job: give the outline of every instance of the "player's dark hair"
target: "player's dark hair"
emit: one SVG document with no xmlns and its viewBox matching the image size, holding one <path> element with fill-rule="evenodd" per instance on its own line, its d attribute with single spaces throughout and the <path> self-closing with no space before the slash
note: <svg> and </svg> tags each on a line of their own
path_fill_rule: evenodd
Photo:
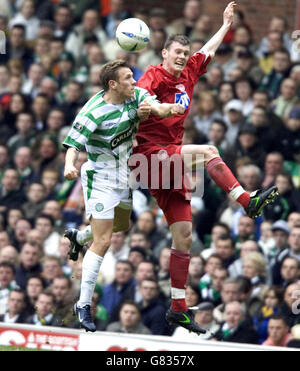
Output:
<svg viewBox="0 0 300 371">
<path fill-rule="evenodd" d="M 104 90 L 104 91 L 108 91 L 109 87 L 109 81 L 111 80 L 118 81 L 118 70 L 121 68 L 125 67 L 130 68 L 130 67 L 126 61 L 122 60 L 115 60 L 105 64 L 102 68 L 100 74 L 100 83 Z"/>
<path fill-rule="evenodd" d="M 184 46 L 190 46 L 191 44 L 191 43 L 188 37 L 184 35 L 178 34 L 174 34 L 176 35 L 170 35 L 167 39 L 164 46 L 164 49 L 169 49 L 169 47 L 173 44 L 171 43 L 177 42 Z"/>
</svg>

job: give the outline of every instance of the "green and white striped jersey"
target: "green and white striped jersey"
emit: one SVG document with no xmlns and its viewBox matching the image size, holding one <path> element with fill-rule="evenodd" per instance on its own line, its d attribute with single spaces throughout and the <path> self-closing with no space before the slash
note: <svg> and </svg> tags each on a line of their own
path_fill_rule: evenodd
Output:
<svg viewBox="0 0 300 371">
<path fill-rule="evenodd" d="M 73 147 L 80 151 L 85 147 L 88 157 L 88 168 L 95 171 L 101 178 L 101 184 L 115 188 L 128 188 L 128 178 L 129 174 L 128 161 L 132 151 L 133 140 L 137 132 L 139 121 L 137 114 L 137 109 L 141 102 L 148 98 L 151 102 L 155 101 L 155 96 L 151 96 L 148 91 L 142 88 L 135 87 L 135 93 L 134 97 L 126 100 L 123 104 L 115 105 L 106 103 L 103 98 L 104 92 L 103 90 L 94 95 L 83 107 L 78 113 L 70 130 L 66 138 L 62 144 L 66 147 Z"/>
</svg>

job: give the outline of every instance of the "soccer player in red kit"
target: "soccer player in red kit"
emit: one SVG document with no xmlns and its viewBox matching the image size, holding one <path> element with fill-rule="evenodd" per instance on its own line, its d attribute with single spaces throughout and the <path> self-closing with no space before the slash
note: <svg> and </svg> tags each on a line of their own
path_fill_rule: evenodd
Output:
<svg viewBox="0 0 300 371">
<path fill-rule="evenodd" d="M 206 333 L 194 320 L 193 312 L 187 308 L 185 300 L 185 287 L 187 279 L 190 256 L 189 252 L 192 241 L 192 222 L 190 201 L 185 197 L 187 188 L 173 189 L 151 189 L 149 178 L 151 178 L 151 161 L 154 155 L 160 156 L 163 152 L 170 157 L 174 154 L 179 154 L 184 162 L 184 155 L 203 155 L 205 168 L 215 183 L 228 193 L 244 207 L 248 216 L 253 218 L 259 215 L 265 205 L 273 200 L 277 194 L 277 189 L 273 187 L 265 191 L 257 190 L 253 195 L 246 192 L 220 157 L 216 147 L 209 145 L 182 145 L 182 139 L 184 132 L 183 122 L 189 111 L 194 87 L 200 76 L 206 72 L 206 68 L 230 27 L 233 19 L 235 3 L 231 1 L 226 8 L 223 15 L 223 24 L 219 31 L 207 42 L 201 50 L 190 57 L 190 43 L 188 38 L 182 35 L 177 35 L 169 37 L 162 51 L 163 62 L 159 65 L 149 67 L 137 83 L 138 86 L 147 89 L 151 95 L 156 95 L 158 100 L 170 103 L 179 103 L 185 106 L 186 110 L 184 115 L 178 115 L 168 118 L 160 118 L 150 115 L 148 119 L 141 124 L 136 137 L 138 144 L 133 153 L 147 156 L 148 185 L 149 191 L 156 199 L 165 216 L 172 234 L 173 241 L 170 264 L 171 290 L 172 301 L 166 317 L 169 323 L 177 324 L 197 333 Z"/>
</svg>

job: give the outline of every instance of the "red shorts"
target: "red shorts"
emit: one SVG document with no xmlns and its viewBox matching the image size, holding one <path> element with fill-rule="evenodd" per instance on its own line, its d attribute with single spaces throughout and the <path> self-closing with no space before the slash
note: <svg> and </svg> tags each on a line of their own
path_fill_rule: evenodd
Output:
<svg viewBox="0 0 300 371">
<path fill-rule="evenodd" d="M 156 145 L 138 146 L 133 149 L 133 154 L 143 154 L 147 159 L 148 184 L 142 184 L 149 189 L 151 195 L 156 199 L 159 206 L 163 211 L 169 226 L 175 222 L 184 221 L 192 221 L 191 208 L 189 195 L 190 194 L 184 183 L 183 168 L 183 162 L 180 155 L 182 147 L 182 145 L 171 145 L 166 146 Z M 169 160 L 172 155 L 177 155 L 174 160 L 181 162 L 182 172 L 175 175 L 174 166 L 174 162 L 171 162 L 170 168 L 168 168 L 169 177 L 167 177 L 170 186 L 164 187 L 162 186 L 165 185 L 164 171 L 162 167 L 156 168 L 152 159 L 158 159 L 162 163 Z M 157 181 L 155 188 L 153 188 L 152 176 L 156 175 L 159 183 Z"/>
</svg>

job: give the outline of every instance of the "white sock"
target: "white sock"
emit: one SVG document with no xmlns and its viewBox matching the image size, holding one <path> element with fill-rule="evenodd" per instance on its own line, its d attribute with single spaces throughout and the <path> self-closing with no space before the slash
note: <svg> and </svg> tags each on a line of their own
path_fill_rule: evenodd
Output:
<svg viewBox="0 0 300 371">
<path fill-rule="evenodd" d="M 91 306 L 92 298 L 98 275 L 103 258 L 92 251 L 88 250 L 85 255 L 83 260 L 82 267 L 82 275 L 81 286 L 80 297 L 78 303 L 77 302 L 78 307 L 83 307 L 87 304 Z"/>
<path fill-rule="evenodd" d="M 92 240 L 93 238 L 90 224 L 89 227 L 88 225 L 85 229 L 77 231 L 76 239 L 79 244 L 83 246 L 86 243 Z"/>
</svg>

